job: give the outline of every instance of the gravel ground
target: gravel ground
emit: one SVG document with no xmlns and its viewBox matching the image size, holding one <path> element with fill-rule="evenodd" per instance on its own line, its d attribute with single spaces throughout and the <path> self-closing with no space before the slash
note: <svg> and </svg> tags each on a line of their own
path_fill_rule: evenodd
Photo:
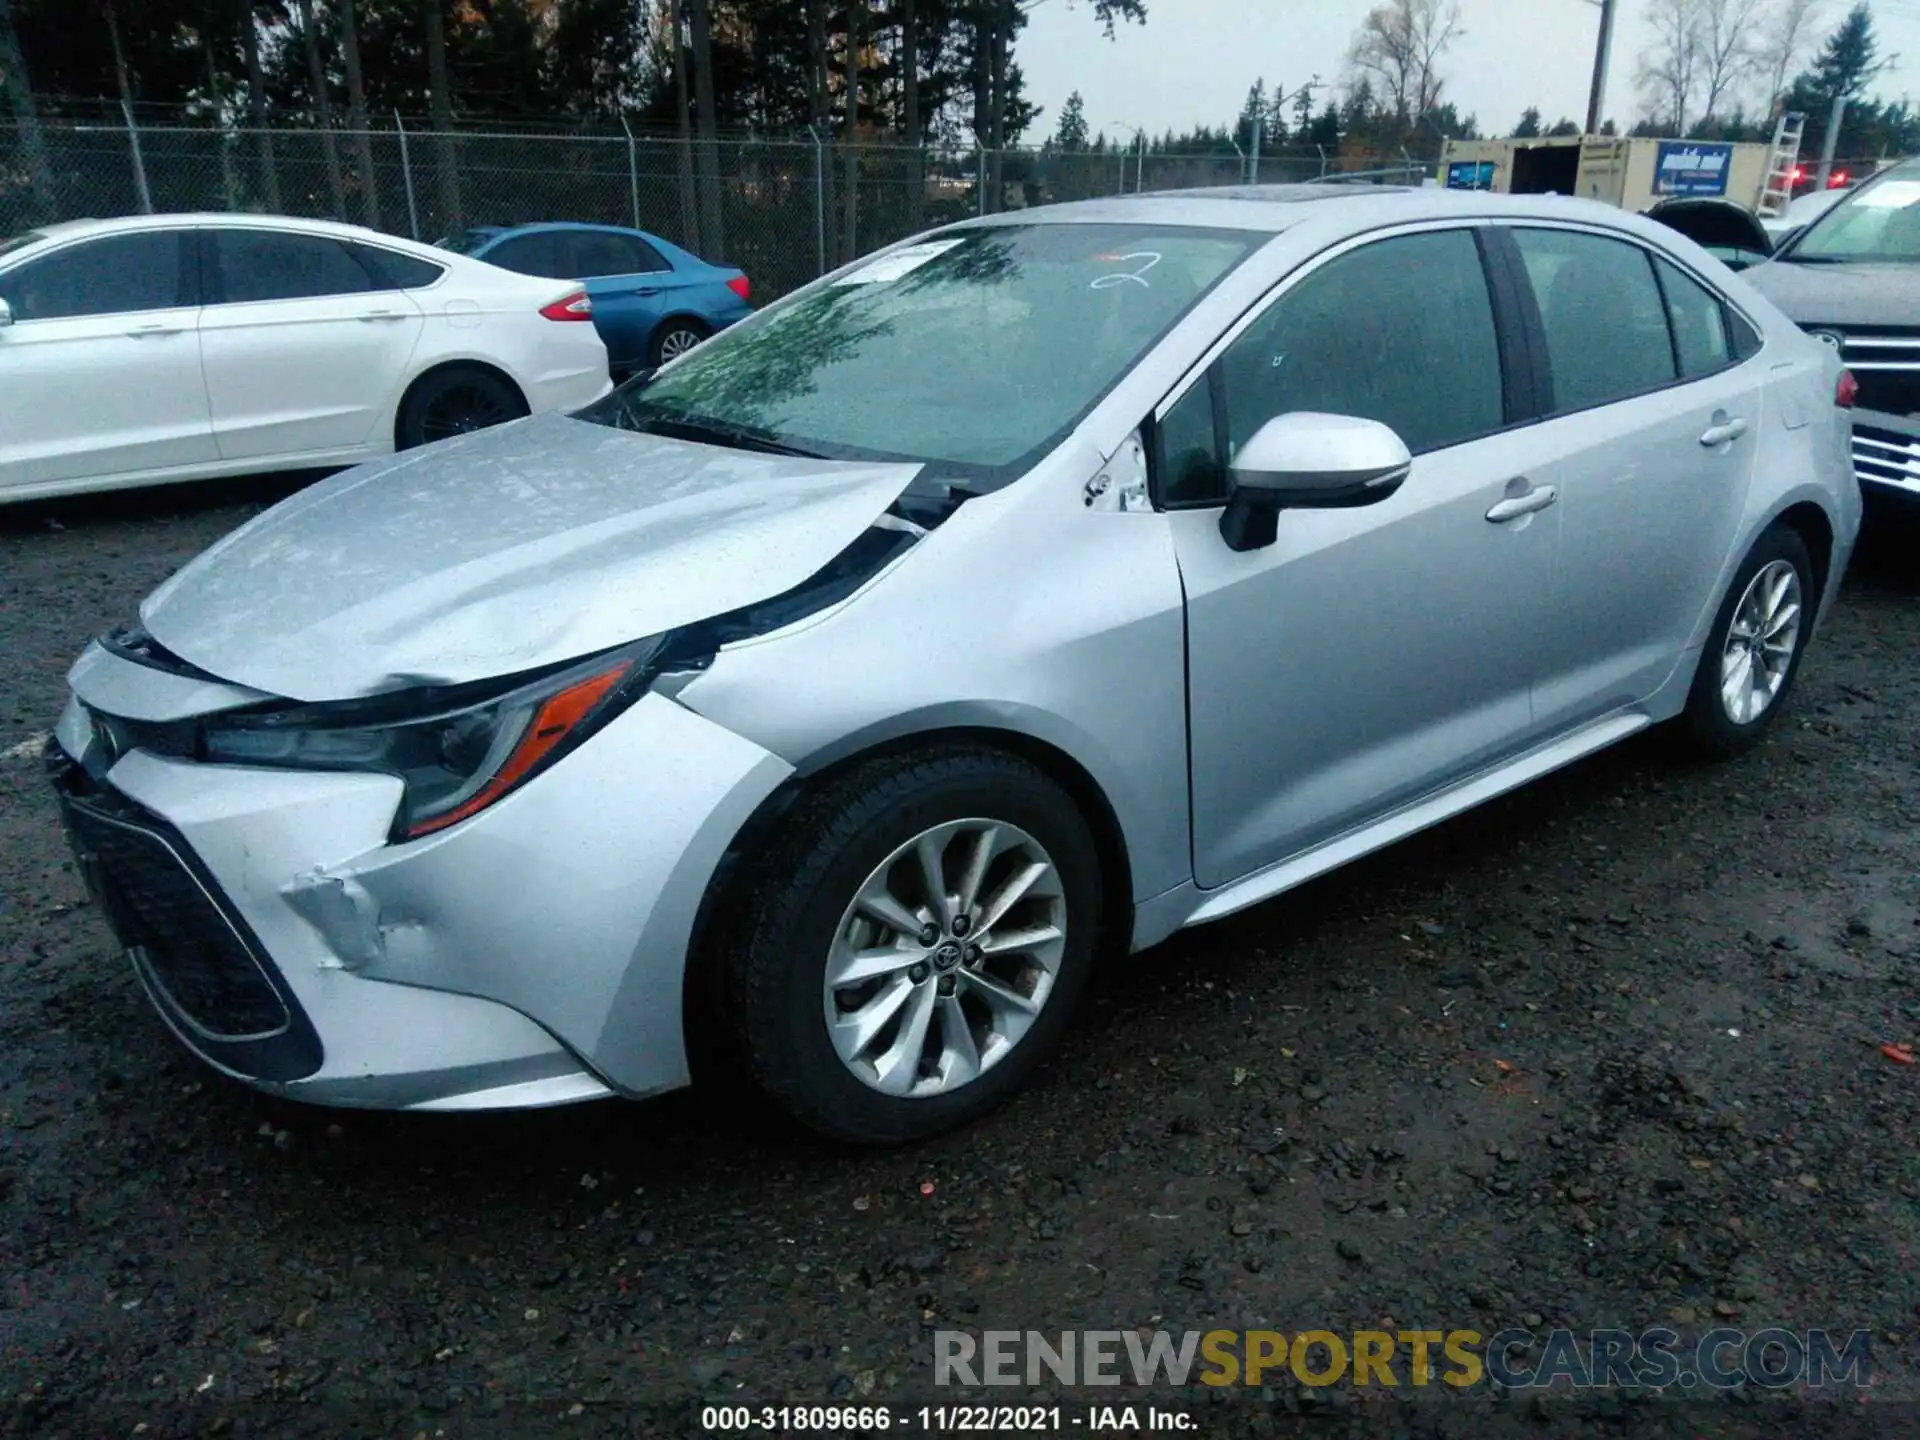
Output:
<svg viewBox="0 0 1920 1440">
<path fill-rule="evenodd" d="M 1105 974 L 1064 1054 L 1029 1095 L 981 1125 L 909 1153 L 847 1156 L 798 1141 L 751 1108 L 690 1096 L 507 1117 L 396 1117 L 279 1106 L 220 1079 L 184 1054 L 149 1011 L 70 865 L 36 762 L 14 751 L 53 720 L 70 658 L 175 567 L 258 508 L 260 489 L 230 486 L 10 511 L 0 517 L 0 1090 L 0 1427 L 31 1435 L 673 1435 L 699 1433 L 699 1399 L 781 1403 L 926 1398 L 934 1328 L 1398 1328 L 1818 1326 L 1874 1333 L 1874 1403 L 1825 1404 L 1740 1394 L 1708 1404 L 1626 1395 L 1540 1399 L 1302 1389 L 1164 1392 L 1205 1437 L 1296 1433 L 1480 1436 L 1512 1423 L 1534 1434 L 1920 1433 L 1920 1169 L 1914 1155 L 1920 1072 L 1881 1055 L 1882 1042 L 1920 1041 L 1920 574 L 1912 531 L 1876 516 L 1839 611 L 1806 663 L 1793 711 L 1759 751 L 1723 768 L 1679 765 L 1649 736 L 1222 925 L 1186 934 Z"/>
</svg>

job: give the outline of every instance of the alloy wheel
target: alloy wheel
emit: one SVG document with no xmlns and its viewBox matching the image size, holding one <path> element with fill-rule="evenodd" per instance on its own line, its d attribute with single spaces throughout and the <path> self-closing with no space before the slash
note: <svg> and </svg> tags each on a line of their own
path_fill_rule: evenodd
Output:
<svg viewBox="0 0 1920 1440">
<path fill-rule="evenodd" d="M 843 913 L 828 957 L 823 988 L 824 1016 L 834 1050 L 851 1073 L 872 1089 L 897 1097 L 924 1098 L 951 1093 L 1000 1062 L 1025 1038 L 1050 998 L 1066 948 L 1067 908 L 1062 882 L 1053 860 L 1033 836 L 1005 822 L 973 817 L 931 827 L 899 847 L 871 872 Z"/>
<path fill-rule="evenodd" d="M 1728 718 L 1736 725 L 1750 725 L 1766 713 L 1783 692 L 1797 647 L 1802 617 L 1801 579 L 1793 563 L 1778 558 L 1763 566 L 1753 577 L 1733 613 L 1721 662 L 1720 699 Z"/>
<path fill-rule="evenodd" d="M 434 396 L 421 415 L 421 433 L 424 440 L 430 442 L 491 427 L 516 417 L 504 396 L 491 387 L 475 383 L 453 385 Z"/>
<path fill-rule="evenodd" d="M 699 344 L 702 338 L 700 334 L 688 328 L 680 327 L 668 331 L 660 340 L 660 356 L 662 364 L 677 358 Z"/>
</svg>

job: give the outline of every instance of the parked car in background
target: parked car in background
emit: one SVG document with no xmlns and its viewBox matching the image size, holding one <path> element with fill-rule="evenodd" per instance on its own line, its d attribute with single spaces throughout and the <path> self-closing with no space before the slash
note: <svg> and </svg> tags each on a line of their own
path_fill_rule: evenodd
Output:
<svg viewBox="0 0 1920 1440">
<path fill-rule="evenodd" d="M 1920 506 L 1920 161 L 1909 161 L 1887 168 L 1854 188 L 1782 245 L 1769 263 L 1747 272 L 1747 280 L 1794 320 L 1837 352 L 1859 384 L 1853 431 L 1853 455 L 1858 479 L 1870 494 L 1908 506 Z"/>
<path fill-rule="evenodd" d="M 1800 195 L 1791 201 L 1781 216 L 1764 218 L 1760 221 L 1775 249 L 1794 234 L 1803 229 L 1842 201 L 1849 192 L 1847 188 L 1830 188 Z"/>
<path fill-rule="evenodd" d="M 739 269 L 711 264 L 655 235 L 639 230 L 595 224 L 550 223 L 504 227 L 478 227 L 439 241 L 442 247 L 522 274 L 583 282 L 592 300 L 594 322 L 605 343 L 616 374 L 660 366 L 752 312 L 749 278 Z"/>
<path fill-rule="evenodd" d="M 0 503 L 91 490 L 264 471 L 341 466 L 535 412 L 581 407 L 609 389 L 608 365 L 582 287 L 522 277 L 420 244 L 347 225 L 254 215 L 154 215 L 53 225 L 0 243 Z"/>
<path fill-rule="evenodd" d="M 1728 200 L 1706 197 L 1673 197 L 1655 204 L 1643 213 L 1688 237 L 1732 270 L 1745 270 L 1771 257 L 1773 245 L 1761 219 L 1751 210 Z"/>
<path fill-rule="evenodd" d="M 1805 649 L 1838 592 L 1859 525 L 1841 361 L 1698 248 L 1662 226 L 1592 201 L 1318 184 L 1124 196 L 971 219 L 848 265 L 599 402 L 336 476 L 269 510 L 181 570 L 76 661 L 48 762 L 83 868 L 155 1005 L 187 1046 L 225 1071 L 286 1096 L 339 1105 L 467 1110 L 653 1094 L 689 1083 L 693 1033 L 803 1123 L 846 1141 L 900 1142 L 964 1122 L 1016 1090 L 1059 1038 L 1097 963 L 1250 906 L 1661 722 L 1709 757 L 1750 749 L 1784 708 Z"/>
</svg>

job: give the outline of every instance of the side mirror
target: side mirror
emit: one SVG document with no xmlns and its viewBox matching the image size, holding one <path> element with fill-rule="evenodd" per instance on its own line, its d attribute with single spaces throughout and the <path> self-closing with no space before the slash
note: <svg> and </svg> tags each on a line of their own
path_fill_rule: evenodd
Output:
<svg viewBox="0 0 1920 1440">
<path fill-rule="evenodd" d="M 1219 526 L 1229 548 L 1244 552 L 1274 543 L 1278 513 L 1285 509 L 1349 508 L 1374 504 L 1392 495 L 1408 476 L 1413 459 L 1405 444 L 1389 426 L 1359 417 L 1298 411 L 1277 417 L 1263 425 L 1236 454 L 1229 469 L 1233 490 Z"/>
<path fill-rule="evenodd" d="M 0 298 L 0 328 L 10 327 L 14 322 L 13 316 L 10 305 L 4 298 Z"/>
</svg>

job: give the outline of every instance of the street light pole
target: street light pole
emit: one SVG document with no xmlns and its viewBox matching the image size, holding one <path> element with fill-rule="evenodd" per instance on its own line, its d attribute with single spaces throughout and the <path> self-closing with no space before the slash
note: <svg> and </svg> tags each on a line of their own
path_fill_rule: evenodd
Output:
<svg viewBox="0 0 1920 1440">
<path fill-rule="evenodd" d="M 1589 135 L 1598 134 L 1600 130 L 1612 41 L 1616 4 L 1616 0 L 1597 0 L 1601 12 L 1585 131 Z"/>
</svg>

